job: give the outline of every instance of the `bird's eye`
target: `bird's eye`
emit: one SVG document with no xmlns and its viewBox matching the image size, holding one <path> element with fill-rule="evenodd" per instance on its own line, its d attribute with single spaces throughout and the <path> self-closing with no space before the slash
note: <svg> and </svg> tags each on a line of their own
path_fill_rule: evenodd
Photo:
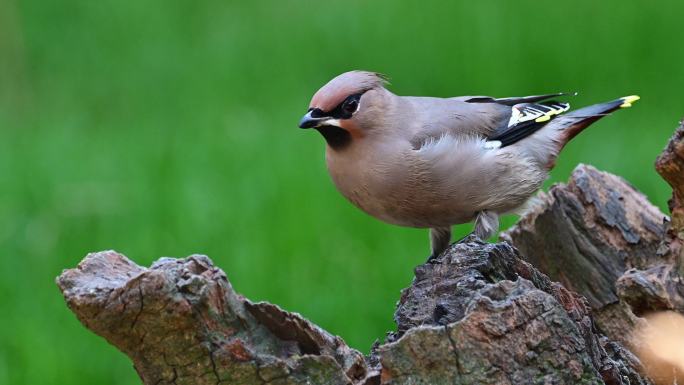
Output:
<svg viewBox="0 0 684 385">
<path fill-rule="evenodd" d="M 352 114 L 357 111 L 358 105 L 358 100 L 354 98 L 345 101 L 342 107 L 345 113 Z"/>
</svg>

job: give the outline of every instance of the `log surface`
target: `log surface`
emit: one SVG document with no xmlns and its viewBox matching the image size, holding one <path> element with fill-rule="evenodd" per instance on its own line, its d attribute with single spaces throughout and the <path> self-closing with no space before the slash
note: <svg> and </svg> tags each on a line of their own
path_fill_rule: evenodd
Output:
<svg viewBox="0 0 684 385">
<path fill-rule="evenodd" d="M 520 259 L 516 250 L 506 243 L 488 244 L 471 237 L 465 242 L 453 246 L 436 261 L 417 267 L 414 283 L 403 292 L 396 314 L 398 330 L 366 360 L 362 354 L 348 347 L 341 338 L 333 336 L 299 316 L 267 303 L 253 303 L 235 292 L 223 272 L 204 256 L 196 255 L 183 259 L 162 258 L 148 269 L 138 266 L 124 256 L 112 251 L 89 254 L 76 269 L 66 270 L 58 280 L 68 304 L 83 324 L 128 355 L 145 384 L 369 384 L 440 383 L 488 384 L 494 379 L 501 384 L 518 384 L 533 378 L 540 384 L 586 383 L 649 384 L 637 373 L 638 361 L 619 345 L 611 342 L 594 327 L 584 299 L 568 291 Z"/>
<path fill-rule="evenodd" d="M 684 128 L 680 127 L 656 163 L 657 170 L 673 188 L 671 220 L 623 179 L 581 164 L 566 184 L 553 186 L 518 224 L 501 236 L 505 242 L 489 244 L 472 237 L 453 245 L 437 259 L 416 267 L 414 281 L 402 292 L 395 315 L 397 329 L 372 347 L 368 357 L 347 346 L 340 337 L 334 336 L 295 313 L 266 302 L 254 303 L 235 292 L 226 275 L 206 256 L 196 255 L 181 259 L 162 258 L 148 268 L 139 266 L 114 250 L 90 254 L 74 269 L 65 270 L 56 280 L 67 304 L 83 325 L 128 355 L 144 384 L 347 384 L 351 385 L 406 384 L 670 384 L 684 380 L 677 370 L 648 372 L 649 367 L 670 368 L 669 362 L 642 362 L 632 353 L 641 347 L 631 337 L 633 331 L 646 322 L 642 316 L 650 312 L 666 310 L 684 312 L 684 297 L 682 243 L 684 236 Z"/>
<path fill-rule="evenodd" d="M 124 256 L 112 251 L 89 254 L 77 268 L 65 271 L 57 280 L 70 308 L 84 325 L 129 356 L 144 384 L 263 384 L 267 383 L 302 384 L 319 379 L 321 384 L 347 384 L 365 377 L 365 361 L 361 354 L 349 348 L 338 338 L 333 336 L 294 313 L 286 312 L 274 305 L 250 302 L 235 292 L 223 272 L 214 266 L 207 256 L 195 255 L 182 259 L 162 258 L 148 269 L 137 265 Z"/>
</svg>

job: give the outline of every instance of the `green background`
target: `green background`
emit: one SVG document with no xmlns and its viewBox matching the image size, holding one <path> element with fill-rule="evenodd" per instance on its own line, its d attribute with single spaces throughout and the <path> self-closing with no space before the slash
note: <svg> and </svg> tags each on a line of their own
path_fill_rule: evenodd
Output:
<svg viewBox="0 0 684 385">
<path fill-rule="evenodd" d="M 337 193 L 325 170 L 323 140 L 316 133 L 296 128 L 313 92 L 332 77 L 349 69 L 369 69 L 389 74 L 397 94 L 448 96 L 475 94 L 506 96 L 577 90 L 581 94 L 571 100 L 575 107 L 635 93 L 643 97 L 633 108 L 603 119 L 574 140 L 560 157 L 550 181 L 564 181 L 580 161 L 623 176 L 663 209 L 670 192 L 651 166 L 682 115 L 684 44 L 681 40 L 683 1 L 461 1 L 457 2 L 339 1 L 206 1 L 116 0 L 76 1 L 0 0 L 0 384 L 136 384 L 140 382 L 127 358 L 81 326 L 66 307 L 53 279 L 65 268 L 73 267 L 87 252 L 113 248 L 145 266 L 161 256 L 209 255 L 228 275 L 237 290 L 254 300 L 267 300 L 300 313 L 364 351 L 393 326 L 391 316 L 401 288 L 409 284 L 413 268 L 428 256 L 427 231 L 385 225 L 354 208 Z M 462 236 L 471 226 L 462 225 L 454 236 Z"/>
</svg>

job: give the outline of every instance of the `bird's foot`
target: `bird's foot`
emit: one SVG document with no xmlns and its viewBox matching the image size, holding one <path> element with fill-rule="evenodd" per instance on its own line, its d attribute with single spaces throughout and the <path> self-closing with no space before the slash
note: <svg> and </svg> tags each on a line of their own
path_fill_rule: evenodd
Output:
<svg viewBox="0 0 684 385">
<path fill-rule="evenodd" d="M 451 245 L 455 244 L 466 243 L 471 241 L 480 240 L 480 238 L 474 233 L 476 232 L 472 232 L 455 242 L 451 243 Z M 446 251 L 446 247 L 445 250 L 439 253 L 434 252 L 427 258 L 426 263 L 432 264 L 436 263 L 443 252 Z"/>
<path fill-rule="evenodd" d="M 455 242 L 451 243 L 451 245 L 458 244 L 473 242 L 487 243 L 487 239 L 483 238 L 478 235 L 476 231 L 474 231 L 469 233 Z M 434 252 L 428 257 L 425 263 L 429 264 L 433 264 L 437 263 L 441 256 L 447 249 L 448 247 L 442 251 L 438 253 Z"/>
</svg>

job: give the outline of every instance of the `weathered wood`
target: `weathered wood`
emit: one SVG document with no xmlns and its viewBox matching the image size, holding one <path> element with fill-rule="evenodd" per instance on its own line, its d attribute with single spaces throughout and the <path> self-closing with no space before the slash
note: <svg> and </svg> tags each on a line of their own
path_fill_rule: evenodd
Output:
<svg viewBox="0 0 684 385">
<path fill-rule="evenodd" d="M 76 269 L 66 270 L 57 280 L 68 305 L 86 327 L 104 338 L 130 357 L 144 384 L 295 384 L 317 383 L 322 384 L 342 384 L 357 383 L 367 374 L 362 354 L 347 347 L 342 340 L 329 334 L 296 314 L 283 311 L 274 305 L 250 302 L 235 292 L 222 271 L 214 266 L 206 256 L 197 255 L 178 260 L 167 258 L 160 259 L 148 269 L 140 267 L 122 255 L 112 251 L 89 254 Z"/>
<path fill-rule="evenodd" d="M 442 256 L 416 268 L 414 282 L 403 291 L 395 314 L 398 329 L 373 346 L 368 357 L 348 347 L 341 338 L 331 335 L 298 315 L 268 303 L 253 303 L 235 292 L 224 273 L 205 256 L 196 255 L 181 259 L 162 258 L 147 269 L 112 251 L 90 254 L 76 268 L 64 271 L 57 281 L 69 307 L 83 324 L 129 356 L 144 384 L 346 384 L 350 385 L 439 384 L 653 384 L 642 372 L 647 369 L 660 385 L 684 380 L 668 361 L 648 360 L 646 368 L 627 348 L 637 351 L 641 346 L 629 336 L 647 322 L 641 316 L 651 311 L 668 310 L 684 312 L 684 288 L 682 276 L 684 129 L 679 129 L 657 162 L 657 169 L 673 187 L 672 222 L 624 180 L 588 166 L 578 166 L 568 184 L 554 186 L 522 220 L 502 237 L 518 248 L 507 243 L 487 244 L 472 237 L 450 247 Z"/>
<path fill-rule="evenodd" d="M 658 250 L 664 235 L 664 221 L 667 217 L 647 201 L 646 197 L 620 178 L 585 165 L 580 165 L 573 172 L 569 182 L 552 186 L 548 193 L 540 193 L 538 204 L 513 227 L 501 236 L 517 247 L 528 260 L 542 271 L 568 288 L 584 295 L 594 309 L 616 302 L 618 298 L 613 284 L 629 268 L 644 268 L 662 259 Z"/>
<path fill-rule="evenodd" d="M 655 264 L 667 262 L 666 248 L 662 247 L 666 217 L 639 192 L 621 178 L 585 165 L 580 165 L 573 172 L 569 182 L 552 186 L 548 193 L 540 194 L 538 203 L 514 227 L 502 234 L 502 238 L 516 246 L 528 261 L 554 280 L 587 298 L 594 312 L 597 323 L 611 338 L 627 345 L 630 332 L 638 321 L 624 303 L 620 303 L 616 282 L 629 269 L 646 269 Z"/>
<path fill-rule="evenodd" d="M 395 317 L 399 330 L 388 338 L 389 343 L 378 348 L 383 384 L 427 383 L 432 384 L 644 384 L 651 383 L 637 373 L 638 361 L 618 344 L 610 341 L 595 329 L 586 300 L 555 283 L 519 257 L 518 252 L 506 243 L 486 244 L 472 237 L 461 243 L 454 245 L 434 262 L 417 267 L 414 282 L 402 294 Z"/>
<path fill-rule="evenodd" d="M 567 185 L 557 185 L 541 196 L 540 203 L 502 237 L 516 246 L 527 259 L 550 277 L 589 299 L 599 328 L 611 338 L 639 351 L 642 341 L 634 337 L 637 331 L 645 327 L 642 316 L 661 311 L 673 311 L 684 313 L 684 250 L 682 246 L 684 234 L 684 123 L 677 130 L 656 162 L 656 169 L 674 190 L 669 205 L 672 217 L 668 218 L 646 200 L 644 196 L 618 177 L 600 172 L 589 166 L 581 166 L 576 169 Z M 660 370 L 650 370 L 650 374 L 657 373 L 658 383 L 668 384 L 674 381 L 684 381 L 684 376 L 668 371 L 668 376 L 663 377 Z M 672 366 L 651 358 L 649 364 L 659 368 Z"/>
<path fill-rule="evenodd" d="M 148 269 L 138 266 L 120 254 L 110 251 L 88 255 L 77 268 L 65 271 L 57 280 L 68 304 L 85 326 L 106 339 L 130 357 L 145 384 L 392 384 L 418 383 L 441 384 L 489 384 L 494 378 L 498 384 L 534 383 L 543 384 L 583 383 L 650 384 L 637 373 L 638 362 L 626 351 L 600 334 L 595 328 L 583 299 L 551 281 L 519 257 L 516 250 L 504 243 L 491 245 L 473 238 L 454 246 L 434 262 L 416 267 L 416 280 L 403 294 L 396 313 L 398 330 L 365 361 L 360 353 L 350 348 L 339 338 L 331 335 L 297 315 L 267 303 L 253 303 L 236 293 L 223 273 L 205 256 L 192 256 L 181 260 L 161 259 Z"/>
<path fill-rule="evenodd" d="M 684 120 L 683 120 L 661 155 L 657 158 L 655 166 L 657 171 L 668 183 L 673 188 L 673 193 L 672 197 L 668 203 L 671 213 L 671 223 L 668 229 L 668 241 L 673 257 L 675 256 L 678 269 L 680 275 L 684 275 L 684 164 Z"/>
</svg>

